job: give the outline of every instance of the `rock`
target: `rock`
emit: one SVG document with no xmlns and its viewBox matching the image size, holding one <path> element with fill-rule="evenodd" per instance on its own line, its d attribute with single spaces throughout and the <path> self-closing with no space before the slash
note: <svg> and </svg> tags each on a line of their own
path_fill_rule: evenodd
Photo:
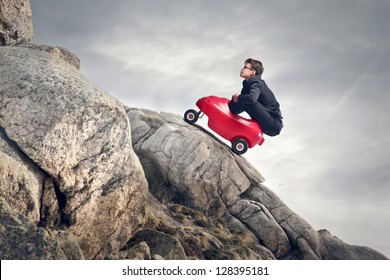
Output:
<svg viewBox="0 0 390 280">
<path fill-rule="evenodd" d="M 113 253 L 106 259 L 115 260 L 122 260 L 126 259 L 135 260 L 149 260 L 153 259 L 151 254 L 150 249 L 146 242 L 141 242 L 128 249 Z"/>
<path fill-rule="evenodd" d="M 55 230 L 53 231 L 49 230 L 48 232 L 50 236 L 56 240 L 58 245 L 57 245 L 60 250 L 65 254 L 67 260 L 83 260 L 84 256 L 82 251 L 79 245 L 78 240 L 74 235 L 66 231 L 60 230 Z"/>
<path fill-rule="evenodd" d="M 13 45 L 27 43 L 31 41 L 33 36 L 32 11 L 29 0 L 0 0 L 0 46 Z"/>
<path fill-rule="evenodd" d="M 283 229 L 268 210 L 260 203 L 254 201 L 244 200 L 240 200 L 229 209 L 233 216 L 237 217 L 249 230 L 255 234 L 259 239 L 275 256 L 279 257 L 286 254 L 290 249 L 290 244 L 288 238 Z"/>
<path fill-rule="evenodd" d="M 36 260 L 40 259 L 45 260 L 56 260 L 76 258 L 79 259 L 83 259 L 83 256 L 77 242 L 77 240 L 68 233 L 59 232 L 55 233 L 51 233 L 46 230 L 35 225 L 22 215 L 19 214 L 12 210 L 8 204 L 0 197 L 0 259 L 5 260 L 23 259 L 30 260 Z M 59 242 L 56 238 L 50 235 L 61 235 L 61 244 Z M 66 248 L 68 247 L 72 248 L 71 252 Z"/>
<path fill-rule="evenodd" d="M 243 260 L 266 259 L 275 259 L 271 252 L 260 244 L 257 239 L 251 232 L 244 228 L 236 227 L 226 228 L 223 219 L 215 219 L 214 217 L 206 216 L 200 212 L 180 204 L 162 205 L 153 195 L 149 194 L 147 206 L 147 214 L 148 220 L 143 227 L 147 230 L 154 229 L 172 236 L 179 241 L 185 252 L 186 259 L 239 259 Z"/>
<path fill-rule="evenodd" d="M 73 53 L 67 49 L 65 48 L 54 46 L 43 45 L 39 45 L 28 43 L 30 44 L 25 44 L 20 46 L 20 47 L 24 47 L 30 49 L 34 49 L 47 52 L 53 57 L 59 58 L 72 66 L 79 71 L 80 67 L 80 61 L 78 57 Z"/>
<path fill-rule="evenodd" d="M 323 240 L 329 254 L 328 258 L 332 260 L 389 260 L 389 258 L 377 251 L 371 248 L 364 246 L 349 245 L 341 240 L 335 236 L 332 236 L 329 231 L 323 229 L 318 232 Z"/>
<path fill-rule="evenodd" d="M 136 234 L 129 242 L 125 248 L 131 248 L 136 245 L 140 244 L 142 242 L 146 242 L 149 248 L 152 255 L 157 255 L 161 256 L 164 260 L 174 260 L 187 259 L 183 248 L 181 244 L 177 239 L 170 235 L 165 233 L 150 229 L 146 229 L 138 232 Z"/>
<path fill-rule="evenodd" d="M 29 219 L 32 222 L 38 224 L 40 217 L 40 202 L 42 194 L 42 187 L 46 176 L 39 167 L 21 152 L 15 143 L 10 140 L 6 135 L 4 129 L 0 128 L 0 195 L 10 206 L 13 210 Z"/>
<path fill-rule="evenodd" d="M 132 148 L 129 121 L 125 111 L 120 103 L 81 75 L 76 68 L 57 55 L 38 48 L 25 47 L 0 47 L 0 124 L 8 138 L 15 142 L 20 150 L 46 174 L 52 181 L 46 181 L 45 189 L 51 198 L 55 194 L 61 216 L 61 225 L 68 227 L 70 232 L 79 238 L 81 247 L 86 258 L 101 258 L 122 247 L 145 220 L 144 213 L 147 188 L 147 183 L 140 163 Z M 45 227 L 58 227 L 58 219 L 52 198 L 44 200 L 51 205 L 49 218 L 45 220 Z"/>
<path fill-rule="evenodd" d="M 291 257 L 292 248 L 297 248 L 299 255 L 299 259 L 327 259 L 327 251 L 318 232 L 313 229 L 305 220 L 294 212 L 288 207 L 268 188 L 262 184 L 257 185 L 253 185 L 245 192 L 240 197 L 250 202 L 253 213 L 249 218 L 242 219 L 247 226 L 256 232 L 259 231 L 256 235 L 262 242 L 269 243 L 267 247 L 278 257 Z M 265 235 L 267 240 L 262 240 Z M 242 216 L 242 212 L 238 215 Z"/>
</svg>

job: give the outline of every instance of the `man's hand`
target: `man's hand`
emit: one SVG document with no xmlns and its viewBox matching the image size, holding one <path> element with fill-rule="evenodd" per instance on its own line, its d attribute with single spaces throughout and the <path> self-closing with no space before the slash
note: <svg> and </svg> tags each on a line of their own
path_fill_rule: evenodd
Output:
<svg viewBox="0 0 390 280">
<path fill-rule="evenodd" d="M 238 99 L 239 94 L 237 93 L 233 95 L 232 94 L 232 99 L 234 103 L 236 103 Z"/>
</svg>

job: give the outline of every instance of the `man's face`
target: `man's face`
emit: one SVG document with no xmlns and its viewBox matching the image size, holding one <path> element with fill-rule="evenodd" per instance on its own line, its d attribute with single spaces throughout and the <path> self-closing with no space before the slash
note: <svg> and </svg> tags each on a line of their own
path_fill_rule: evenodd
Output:
<svg viewBox="0 0 390 280">
<path fill-rule="evenodd" d="M 240 76 L 245 79 L 249 79 L 251 77 L 255 75 L 255 71 L 256 70 L 252 69 L 252 65 L 249 63 L 247 63 L 242 69 L 241 67 Z"/>
</svg>

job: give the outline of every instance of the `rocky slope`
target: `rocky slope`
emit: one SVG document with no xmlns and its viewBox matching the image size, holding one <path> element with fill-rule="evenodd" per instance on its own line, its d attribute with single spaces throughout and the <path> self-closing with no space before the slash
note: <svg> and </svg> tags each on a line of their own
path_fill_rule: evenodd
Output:
<svg viewBox="0 0 390 280">
<path fill-rule="evenodd" d="M 384 255 L 368 247 L 348 245 L 325 230 L 316 231 L 302 218 L 291 210 L 265 185 L 263 176 L 242 157 L 233 154 L 230 149 L 200 128 L 186 124 L 180 116 L 126 107 L 79 73 L 79 61 L 75 55 L 62 48 L 29 44 L 31 23 L 27 20 L 25 25 L 3 24 L 3 18 L 12 23 L 12 16 L 4 17 L 4 11 L 10 11 L 8 0 L 0 0 L 1 35 L 3 39 L 0 50 L 0 259 L 387 259 Z M 15 10 L 20 18 L 20 11 L 30 14 L 28 1 L 15 1 L 23 7 Z M 19 40 L 12 41 L 9 35 L 18 28 Z"/>
</svg>

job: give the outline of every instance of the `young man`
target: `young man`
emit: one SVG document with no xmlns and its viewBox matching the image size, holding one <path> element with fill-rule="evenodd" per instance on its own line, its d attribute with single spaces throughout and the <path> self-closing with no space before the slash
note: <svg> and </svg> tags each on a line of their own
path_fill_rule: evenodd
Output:
<svg viewBox="0 0 390 280">
<path fill-rule="evenodd" d="M 280 106 L 273 93 L 261 78 L 264 69 L 261 62 L 250 58 L 245 61 L 244 67 L 240 70 L 240 76 L 245 79 L 243 82 L 243 87 L 240 94 L 234 94 L 229 104 L 229 107 L 232 113 L 237 114 L 244 112 L 247 112 L 252 119 L 258 122 L 264 134 L 271 136 L 275 136 L 278 135 L 283 127 L 282 117 L 280 109 Z"/>
</svg>

